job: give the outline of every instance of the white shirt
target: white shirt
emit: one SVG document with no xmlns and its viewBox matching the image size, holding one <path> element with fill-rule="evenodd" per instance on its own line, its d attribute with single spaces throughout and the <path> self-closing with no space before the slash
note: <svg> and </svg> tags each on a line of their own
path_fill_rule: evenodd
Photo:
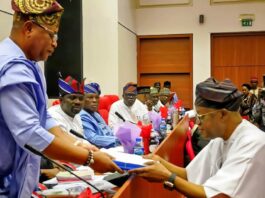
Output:
<svg viewBox="0 0 265 198">
<path fill-rule="evenodd" d="M 164 105 L 160 102 L 162 101 L 158 100 L 157 104 L 153 106 L 153 108 L 156 112 L 160 112 L 160 107 L 164 107 Z"/>
<path fill-rule="evenodd" d="M 265 133 L 260 130 L 249 122 L 245 120 L 243 120 L 233 133 L 230 138 L 226 141 L 220 138 L 217 138 L 211 141 L 186 168 L 188 180 L 189 181 L 199 185 L 203 185 L 207 197 L 212 197 L 220 193 L 223 193 L 233 198 L 264 198 L 265 190 L 264 183 L 265 185 L 265 162 L 264 158 L 265 154 Z"/>
<path fill-rule="evenodd" d="M 114 113 L 117 112 L 127 121 L 131 121 L 130 122 L 136 123 L 139 121 L 143 121 L 143 118 L 148 118 L 148 112 L 144 104 L 142 103 L 137 99 L 136 100 L 134 104 L 130 107 L 129 107 L 124 104 L 124 100 L 122 99 L 113 103 L 110 109 L 108 121 L 110 127 L 112 128 L 117 125 L 123 123 L 122 119 L 121 119 Z"/>
<path fill-rule="evenodd" d="M 83 135 L 83 131 L 82 122 L 79 114 L 75 114 L 77 115 L 73 118 L 66 114 L 62 109 L 60 105 L 56 105 L 51 107 L 48 109 L 49 114 L 55 119 L 63 130 L 69 133 L 71 129 Z"/>
</svg>

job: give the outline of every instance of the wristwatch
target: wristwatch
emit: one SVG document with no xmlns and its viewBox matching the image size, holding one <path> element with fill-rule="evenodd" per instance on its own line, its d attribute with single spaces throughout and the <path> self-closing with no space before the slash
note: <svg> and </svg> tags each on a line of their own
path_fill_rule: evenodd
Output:
<svg viewBox="0 0 265 198">
<path fill-rule="evenodd" d="M 175 180 L 177 176 L 175 173 L 172 173 L 167 181 L 164 182 L 164 188 L 172 191 L 172 190 L 176 189 L 175 184 Z"/>
<path fill-rule="evenodd" d="M 94 163 L 94 156 L 93 151 L 89 151 L 89 154 L 87 160 L 83 165 L 84 166 L 89 166 Z"/>
</svg>

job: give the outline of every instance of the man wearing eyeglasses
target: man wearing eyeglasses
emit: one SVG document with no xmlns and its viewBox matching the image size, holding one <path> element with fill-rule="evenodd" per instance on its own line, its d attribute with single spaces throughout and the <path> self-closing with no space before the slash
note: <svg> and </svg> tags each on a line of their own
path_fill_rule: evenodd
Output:
<svg viewBox="0 0 265 198">
<path fill-rule="evenodd" d="M 61 130 L 57 123 L 51 118 L 47 112 L 47 103 L 46 86 L 43 74 L 37 62 L 42 60 L 46 61 L 52 54 L 57 46 L 57 34 L 63 9 L 55 0 L 12 0 L 12 7 L 14 11 L 13 24 L 10 36 L 0 42 L 0 197 L 19 197 L 23 198 L 30 197 L 32 192 L 38 184 L 38 179 L 40 163 L 40 157 L 29 152 L 25 147 L 27 145 L 37 150 L 54 159 L 69 161 L 80 164 L 89 165 L 98 172 L 115 171 L 122 172 L 113 162 L 111 157 L 104 153 L 98 151 L 94 152 L 79 145 L 75 145 L 71 138 Z"/>
<path fill-rule="evenodd" d="M 148 112 L 146 108 L 143 103 L 140 102 L 137 98 L 137 84 L 132 82 L 128 82 L 123 88 L 123 99 L 116 102 L 112 104 L 110 109 L 108 121 L 109 125 L 112 129 L 116 126 L 126 121 L 128 121 L 137 124 L 139 120 L 143 122 L 144 118 L 148 118 Z"/>
<path fill-rule="evenodd" d="M 149 166 L 142 168 L 129 171 L 135 173 L 152 182 L 164 182 L 164 187 L 172 190 L 176 190 L 189 197 L 239 198 L 263 198 L 265 193 L 264 185 L 265 181 L 264 172 L 265 162 L 264 158 L 265 154 L 265 134 L 259 129 L 251 123 L 242 119 L 238 111 L 240 106 L 242 93 L 237 90 L 230 80 L 226 80 L 219 82 L 212 78 L 210 78 L 196 86 L 196 95 L 195 106 L 197 113 L 197 123 L 203 136 L 212 138 L 211 142 L 202 150 L 186 168 L 177 167 L 158 156 L 149 156 L 146 158 L 151 158 L 161 163 L 151 163 Z M 180 130 L 187 129 L 188 123 L 187 115 L 180 123 L 177 129 Z"/>
</svg>

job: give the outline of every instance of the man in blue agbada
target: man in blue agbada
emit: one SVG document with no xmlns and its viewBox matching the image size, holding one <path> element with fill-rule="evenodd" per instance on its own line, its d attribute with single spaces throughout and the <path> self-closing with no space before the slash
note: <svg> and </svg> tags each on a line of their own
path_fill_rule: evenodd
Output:
<svg viewBox="0 0 265 198">
<path fill-rule="evenodd" d="M 42 152 L 46 155 L 54 159 L 70 161 L 75 163 L 89 165 L 98 172 L 112 171 L 116 170 L 121 171 L 113 162 L 110 156 L 101 152 L 93 152 L 81 145 L 75 146 L 72 138 L 61 130 L 56 123 L 49 115 L 46 108 L 47 102 L 45 79 L 37 61 L 46 60 L 54 51 L 57 46 L 57 34 L 63 9 L 55 0 L 12 0 L 12 7 L 14 11 L 13 26 L 9 37 L 0 42 L 0 157 L 0 197 L 30 197 L 32 192 L 37 185 L 39 176 L 40 158 L 24 148 L 26 144 Z"/>
<path fill-rule="evenodd" d="M 96 83 L 89 83 L 91 84 L 86 84 L 84 87 L 85 96 L 84 103 L 84 109 L 80 112 L 80 116 L 82 121 L 85 138 L 90 142 L 95 145 L 101 148 L 106 148 L 115 147 L 119 142 L 117 138 L 113 135 L 113 131 L 110 128 L 105 122 L 98 112 L 99 97 L 101 93 L 100 86 Z"/>
</svg>

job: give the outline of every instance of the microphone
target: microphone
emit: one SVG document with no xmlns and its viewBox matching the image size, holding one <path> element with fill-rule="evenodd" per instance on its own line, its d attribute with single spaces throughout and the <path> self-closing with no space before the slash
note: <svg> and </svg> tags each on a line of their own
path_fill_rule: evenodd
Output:
<svg viewBox="0 0 265 198">
<path fill-rule="evenodd" d="M 106 198 L 105 197 L 102 191 L 97 188 L 97 187 L 93 185 L 89 182 L 82 178 L 76 174 L 69 170 L 65 167 L 57 162 L 49 158 L 45 155 L 39 151 L 32 147 L 26 144 L 24 147 L 33 153 L 44 158 L 49 161 L 66 171 L 73 175 L 81 181 L 82 181 L 87 184 L 93 188 L 98 192 L 100 193 L 102 198 Z"/>
<path fill-rule="evenodd" d="M 124 123 L 126 121 L 120 113 L 116 112 L 115 111 L 115 116 L 116 114 L 118 118 L 120 118 Z M 130 123 L 135 124 L 137 124 L 131 121 L 129 121 Z"/>
<path fill-rule="evenodd" d="M 71 133 L 76 136 L 82 139 L 86 140 L 83 135 L 79 133 L 72 129 L 70 129 L 70 133 Z"/>
<path fill-rule="evenodd" d="M 124 123 L 126 121 L 121 114 L 116 111 L 115 114 L 116 116 L 117 114 L 117 117 L 121 119 L 121 121 L 122 119 Z"/>
</svg>

